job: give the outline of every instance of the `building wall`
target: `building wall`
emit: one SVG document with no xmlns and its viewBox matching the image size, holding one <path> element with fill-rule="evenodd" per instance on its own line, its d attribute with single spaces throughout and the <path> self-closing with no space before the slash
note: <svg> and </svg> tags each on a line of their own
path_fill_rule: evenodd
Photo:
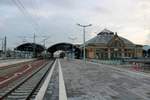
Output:
<svg viewBox="0 0 150 100">
<path fill-rule="evenodd" d="M 87 51 L 87 57 L 91 59 L 120 59 L 126 57 L 132 58 L 137 57 L 142 57 L 143 55 L 143 46 L 139 45 L 131 44 L 133 43 L 127 44 L 125 44 L 123 40 L 116 34 L 109 42 L 104 44 L 105 43 L 101 44 L 103 43 L 96 44 L 96 43 L 91 44 L 92 46 L 89 45 L 89 43 L 86 47 Z"/>
<path fill-rule="evenodd" d="M 141 46 L 136 46 L 135 53 L 136 57 L 143 57 L 143 47 Z"/>
<path fill-rule="evenodd" d="M 86 47 L 87 51 L 87 58 L 94 59 L 118 59 L 126 57 L 132 58 L 137 57 L 143 57 L 143 51 L 142 46 L 134 48 L 133 46 L 133 48 L 129 47 L 131 48 L 125 47 L 118 47 L 118 48 L 102 46 L 97 45 L 95 46 L 88 46 Z"/>
<path fill-rule="evenodd" d="M 137 57 L 142 57 L 143 55 L 143 46 L 134 44 L 128 40 L 124 38 L 118 36 L 116 32 L 114 36 L 114 34 L 111 34 L 106 32 L 100 32 L 102 33 L 98 34 L 97 38 L 93 38 L 96 40 L 92 40 L 90 43 L 89 41 L 87 46 L 86 44 L 87 56 L 88 58 L 95 59 L 120 59 L 126 57 L 132 58 Z"/>
<path fill-rule="evenodd" d="M 87 58 L 92 59 L 95 57 L 94 52 L 94 47 L 88 47 L 87 46 L 86 51 Z"/>
</svg>

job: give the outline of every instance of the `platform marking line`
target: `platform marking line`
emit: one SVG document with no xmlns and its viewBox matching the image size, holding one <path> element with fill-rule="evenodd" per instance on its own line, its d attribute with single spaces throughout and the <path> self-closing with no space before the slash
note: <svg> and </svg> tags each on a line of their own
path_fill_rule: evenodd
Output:
<svg viewBox="0 0 150 100">
<path fill-rule="evenodd" d="M 51 77 L 53 73 L 53 71 L 56 65 L 57 60 L 56 59 L 48 75 L 45 80 L 38 93 L 35 98 L 35 100 L 43 100 L 45 94 L 47 90 L 49 83 L 51 79 Z M 46 66 L 50 66 L 52 64 L 50 63 Z"/>
<path fill-rule="evenodd" d="M 61 67 L 60 60 L 58 58 L 59 71 L 59 100 L 67 100 L 66 88 L 65 85 L 63 77 L 63 75 Z"/>
</svg>

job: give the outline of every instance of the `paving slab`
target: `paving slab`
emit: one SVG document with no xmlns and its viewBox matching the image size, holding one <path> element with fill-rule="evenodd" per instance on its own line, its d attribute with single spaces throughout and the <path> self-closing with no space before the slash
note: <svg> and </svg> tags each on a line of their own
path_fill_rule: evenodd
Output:
<svg viewBox="0 0 150 100">
<path fill-rule="evenodd" d="M 96 64 L 88 63 L 84 64 L 83 61 L 79 60 L 69 60 L 71 61 L 60 59 L 62 60 L 60 60 L 63 72 L 64 79 L 66 87 L 67 94 L 68 100 L 150 100 L 150 76 L 146 76 L 141 74 L 136 75 L 138 74 L 133 72 L 132 73 L 122 70 L 117 70 L 117 68 L 112 68 L 111 65 Z"/>
</svg>

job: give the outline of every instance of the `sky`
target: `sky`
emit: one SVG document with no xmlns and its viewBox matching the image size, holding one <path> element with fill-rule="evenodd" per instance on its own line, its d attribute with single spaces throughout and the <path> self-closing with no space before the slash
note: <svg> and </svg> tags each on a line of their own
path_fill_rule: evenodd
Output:
<svg viewBox="0 0 150 100">
<path fill-rule="evenodd" d="M 13 48 L 25 42 L 33 42 L 33 35 L 36 34 L 36 43 L 43 44 L 44 39 L 46 39 L 46 46 L 48 47 L 56 43 L 62 42 L 79 43 L 83 43 L 83 32 L 81 27 L 77 26 L 78 23 L 83 25 L 92 24 L 92 26 L 86 28 L 86 41 L 97 35 L 101 31 L 105 28 L 118 33 L 118 35 L 128 39 L 134 43 L 139 44 L 145 45 L 149 45 L 150 43 L 150 0 L 0 0 L 0 39 L 7 35 L 7 40 L 8 48 Z M 74 37 L 74 40 L 70 39 Z M 0 45 L 1 47 L 1 42 Z"/>
</svg>

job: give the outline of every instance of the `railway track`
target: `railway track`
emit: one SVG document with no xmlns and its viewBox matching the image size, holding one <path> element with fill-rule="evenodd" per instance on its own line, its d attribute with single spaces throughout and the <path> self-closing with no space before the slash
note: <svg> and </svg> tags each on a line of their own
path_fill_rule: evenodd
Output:
<svg viewBox="0 0 150 100">
<path fill-rule="evenodd" d="M 46 66 L 44 66 L 39 68 L 31 74 L 16 85 L 15 86 L 11 85 L 12 86 L 8 87 L 7 91 L 5 91 L 1 93 L 0 94 L 0 100 L 31 100 L 35 98 L 36 94 L 40 88 L 40 87 L 42 84 L 42 83 L 46 77 L 48 73 L 51 69 L 52 65 L 53 65 L 54 61 L 49 62 Z"/>
<path fill-rule="evenodd" d="M 59 100 L 59 76 L 58 63 L 56 63 L 55 67 L 50 80 L 46 91 L 44 96 L 42 100 Z"/>
<path fill-rule="evenodd" d="M 65 84 L 63 77 L 63 75 L 60 62 L 59 59 L 56 59 L 56 60 L 51 70 L 45 80 L 37 94 L 35 98 L 35 100 L 67 100 L 67 94 Z"/>
</svg>

